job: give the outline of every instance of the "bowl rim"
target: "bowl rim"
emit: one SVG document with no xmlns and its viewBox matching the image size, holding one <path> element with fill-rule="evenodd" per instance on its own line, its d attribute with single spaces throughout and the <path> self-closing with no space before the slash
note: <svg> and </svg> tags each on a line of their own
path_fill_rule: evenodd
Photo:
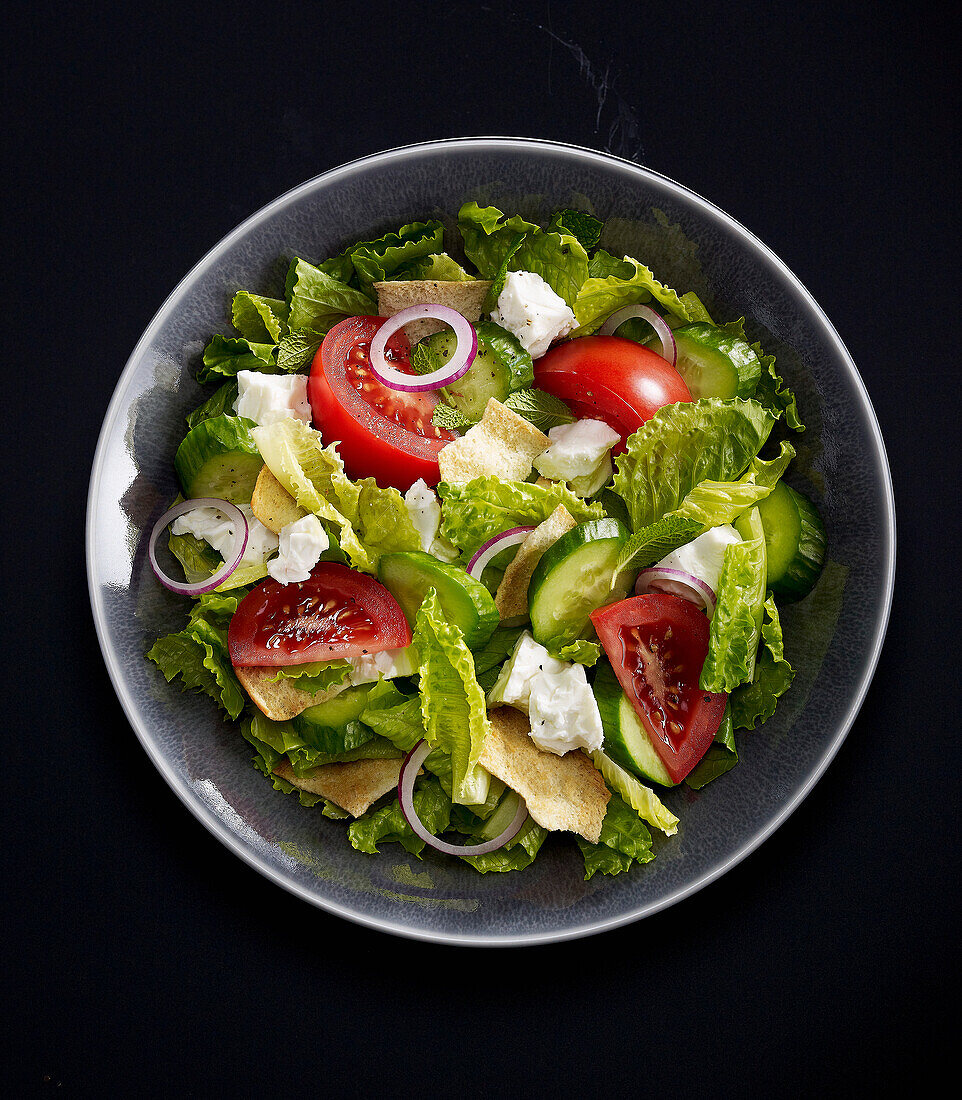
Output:
<svg viewBox="0 0 962 1100">
<path fill-rule="evenodd" d="M 159 307 L 130 354 L 107 407 L 94 456 L 87 497 L 85 540 L 89 597 L 97 636 L 111 682 L 129 723 L 158 772 L 191 813 L 230 850 L 265 877 L 310 904 L 362 926 L 415 940 L 465 946 L 521 946 L 566 941 L 621 927 L 670 907 L 706 887 L 750 855 L 787 820 L 812 790 L 838 752 L 858 714 L 875 673 L 888 626 L 894 590 L 896 547 L 896 522 L 893 485 L 886 449 L 874 407 L 853 359 L 835 327 L 800 279 L 762 240 L 721 208 L 672 178 L 630 160 L 583 146 L 546 139 L 489 135 L 438 139 L 393 147 L 350 160 L 294 186 L 252 213 L 211 247 L 181 279 Z M 421 929 L 358 913 L 348 906 L 317 896 L 250 849 L 178 775 L 138 719 L 137 708 L 129 692 L 117 657 L 110 647 L 101 589 L 95 574 L 96 505 L 104 474 L 108 441 L 141 356 L 179 301 L 187 286 L 230 249 L 237 240 L 312 189 L 351 176 L 373 162 L 387 163 L 412 151 L 472 146 L 475 150 L 565 150 L 591 162 L 615 162 L 650 180 L 672 187 L 765 256 L 804 299 L 838 355 L 861 402 L 877 450 L 883 486 L 885 521 L 884 548 L 884 596 L 876 617 L 870 651 L 859 682 L 832 739 L 795 795 L 723 862 L 666 896 L 611 918 L 603 918 L 560 931 L 486 936 Z"/>
</svg>

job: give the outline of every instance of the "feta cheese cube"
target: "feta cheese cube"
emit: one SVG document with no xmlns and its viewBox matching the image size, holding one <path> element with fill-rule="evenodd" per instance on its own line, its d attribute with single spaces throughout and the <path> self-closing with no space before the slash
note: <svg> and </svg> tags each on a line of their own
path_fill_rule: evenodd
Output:
<svg viewBox="0 0 962 1100">
<path fill-rule="evenodd" d="M 491 314 L 492 320 L 513 333 L 534 359 L 545 353 L 553 340 L 570 332 L 576 325 L 574 312 L 540 275 L 526 271 L 508 272 L 495 309 Z"/>
<path fill-rule="evenodd" d="M 321 554 L 330 544 L 329 538 L 317 515 L 309 514 L 282 527 L 279 536 L 279 555 L 267 564 L 269 576 L 282 584 L 307 581 Z"/>
<path fill-rule="evenodd" d="M 604 736 L 600 713 L 592 690 L 587 681 L 584 666 L 572 663 L 559 672 L 539 672 L 530 681 L 529 699 L 530 735 L 537 747 L 560 756 L 579 747 L 593 752 L 602 747 Z"/>
<path fill-rule="evenodd" d="M 620 435 L 605 422 L 594 419 L 582 419 L 570 424 L 553 427 L 548 434 L 550 446 L 534 460 L 534 467 L 544 476 L 555 480 L 572 481 L 579 478 L 591 478 L 598 473 L 610 450 L 620 439 Z"/>
<path fill-rule="evenodd" d="M 505 704 L 527 712 L 532 679 L 541 672 L 557 673 L 566 669 L 566 663 L 551 657 L 545 647 L 536 642 L 526 630 L 520 636 L 510 659 L 503 668 L 498 680 L 489 692 L 488 701 L 493 706 Z"/>
<path fill-rule="evenodd" d="M 445 561 L 454 561 L 459 555 L 459 551 L 437 535 L 441 520 L 441 508 L 435 492 L 427 486 L 423 479 L 418 479 L 408 490 L 404 497 L 405 504 L 420 538 L 421 550 Z"/>
<path fill-rule="evenodd" d="M 267 425 L 286 418 L 294 418 L 310 426 L 311 420 L 311 408 L 307 395 L 307 377 L 303 375 L 270 375 L 255 371 L 242 370 L 237 373 L 238 396 L 234 404 L 234 410 L 237 415 L 252 420 L 259 425 Z"/>
<path fill-rule="evenodd" d="M 657 567 L 678 569 L 697 577 L 706 583 L 717 593 L 726 548 L 730 545 L 742 541 L 737 532 L 731 525 L 721 525 L 711 529 L 669 554 L 657 563 Z M 661 581 L 658 586 L 665 591 L 672 591 L 670 581 Z M 684 595 L 687 590 L 680 587 L 676 594 Z"/>
<path fill-rule="evenodd" d="M 354 686 L 368 683 L 377 682 L 380 678 L 391 679 L 402 676 L 414 675 L 417 671 L 413 648 L 408 646 L 395 649 L 386 650 L 372 654 L 363 654 L 353 660 L 353 670 L 350 677 L 350 684 Z"/>
<path fill-rule="evenodd" d="M 234 524 L 224 513 L 213 507 L 199 507 L 190 510 L 175 520 L 171 526 L 171 534 L 189 534 L 206 542 L 225 559 L 230 550 L 235 534 Z M 278 545 L 278 537 L 253 516 L 249 505 L 238 505 L 248 523 L 248 538 L 241 564 L 260 564 Z"/>
</svg>

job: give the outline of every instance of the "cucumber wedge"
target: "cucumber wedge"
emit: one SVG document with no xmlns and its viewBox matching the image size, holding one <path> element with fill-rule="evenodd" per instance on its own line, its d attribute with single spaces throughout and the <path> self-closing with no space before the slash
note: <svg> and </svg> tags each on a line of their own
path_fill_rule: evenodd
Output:
<svg viewBox="0 0 962 1100">
<path fill-rule="evenodd" d="M 597 608 L 624 598 L 634 575 L 633 571 L 624 571 L 613 577 L 618 556 L 629 536 L 626 527 L 616 519 L 604 518 L 579 525 L 563 536 L 543 555 L 534 572 L 528 589 L 529 609 L 533 635 L 541 643 L 564 644 L 585 635 L 590 626 L 589 614 Z"/>
<path fill-rule="evenodd" d="M 808 498 L 780 481 L 768 496 L 757 504 L 765 535 L 767 558 L 767 579 L 769 588 L 778 595 L 793 600 L 801 599 L 812 590 L 820 574 L 824 562 L 826 543 L 826 531 L 816 508 Z"/>
<path fill-rule="evenodd" d="M 498 625 L 499 617 L 493 598 L 485 586 L 456 565 L 444 562 L 423 551 L 389 553 L 381 557 L 378 568 L 378 579 L 396 598 L 413 629 L 418 611 L 429 589 L 434 588 L 448 621 L 458 626 L 468 647 L 473 649 L 485 644 Z"/>
<path fill-rule="evenodd" d="M 186 498 L 215 497 L 227 500 L 235 504 L 249 503 L 252 497 L 254 485 L 264 462 L 249 431 L 257 425 L 251 420 L 224 414 L 203 421 L 190 430 L 175 454 L 174 464 Z"/>
<path fill-rule="evenodd" d="M 625 769 L 651 782 L 670 787 L 675 785 L 651 741 L 650 736 L 638 716 L 632 704 L 622 689 L 610 665 L 602 663 L 595 677 L 593 688 L 604 728 L 604 752 Z"/>
<path fill-rule="evenodd" d="M 479 341 L 476 358 L 464 376 L 442 390 L 450 403 L 471 421 L 481 420 L 488 401 L 491 397 L 503 402 L 510 392 L 511 375 L 508 367 Z M 419 343 L 443 363 L 453 354 L 458 341 L 451 330 L 445 330 L 427 337 Z"/>
<path fill-rule="evenodd" d="M 329 700 L 308 708 L 292 720 L 292 725 L 305 741 L 322 751 L 336 753 L 353 749 L 373 738 L 374 732 L 358 722 L 359 718 L 366 706 L 369 695 L 375 684 L 368 684 L 348 688 Z M 346 729 L 349 723 L 355 724 L 351 730 Z"/>
<path fill-rule="evenodd" d="M 746 342 L 718 327 L 705 323 L 693 323 L 674 330 L 678 358 L 676 365 L 694 399 L 748 397 L 754 393 L 761 375 L 762 365 L 757 355 Z"/>
</svg>

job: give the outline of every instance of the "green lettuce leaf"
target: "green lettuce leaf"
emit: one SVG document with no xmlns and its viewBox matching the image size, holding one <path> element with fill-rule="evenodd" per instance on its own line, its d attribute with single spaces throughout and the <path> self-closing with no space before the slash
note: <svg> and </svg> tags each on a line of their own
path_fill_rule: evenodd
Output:
<svg viewBox="0 0 962 1100">
<path fill-rule="evenodd" d="M 276 683 L 282 680 L 293 680 L 298 689 L 315 694 L 344 683 L 349 677 L 353 666 L 345 659 L 325 662 L 310 662 L 298 665 L 286 666 L 278 666 L 269 681 Z"/>
<path fill-rule="evenodd" d="M 213 336 L 203 352 L 202 365 L 197 374 L 197 380 L 202 384 L 218 377 L 235 377 L 240 370 L 249 370 L 273 374 L 279 373 L 275 358 L 276 350 L 273 344 L 255 342 L 242 338 L 227 337 L 218 334 Z"/>
<path fill-rule="evenodd" d="M 616 792 L 609 800 L 598 844 L 592 844 L 579 836 L 575 838 L 585 860 L 585 880 L 589 880 L 597 872 L 609 875 L 617 874 L 627 870 L 635 863 L 646 863 L 654 858 L 651 845 L 651 834 L 638 815 Z"/>
<path fill-rule="evenodd" d="M 348 828 L 349 839 L 355 849 L 372 854 L 378 854 L 378 844 L 384 842 L 398 842 L 411 854 L 419 857 L 426 843 L 412 831 L 401 810 L 399 802 L 396 798 L 389 803 L 358 818 Z M 413 797 L 415 811 L 427 830 L 437 837 L 448 828 L 452 802 L 435 778 L 425 777 L 418 780 Z"/>
<path fill-rule="evenodd" d="M 677 831 L 678 819 L 661 801 L 656 794 L 599 749 L 587 754 L 604 779 L 610 790 L 621 797 L 637 814 L 642 820 L 658 828 L 668 836 L 674 835 Z"/>
<path fill-rule="evenodd" d="M 795 450 L 789 442 L 783 440 L 778 456 L 768 461 L 755 457 L 744 475 L 736 481 L 716 481 L 708 480 L 700 482 L 688 493 L 677 511 L 677 515 L 699 521 L 705 530 L 712 527 L 731 523 L 746 510 L 767 497 L 785 472 L 795 455 Z"/>
<path fill-rule="evenodd" d="M 795 674 L 791 665 L 785 660 L 782 632 L 777 608 L 773 597 L 769 595 L 764 604 L 764 618 L 761 630 L 764 647 L 758 654 L 752 682 L 740 686 L 732 693 L 730 701 L 733 721 L 736 728 L 753 729 L 758 721 L 767 721 L 775 711 L 778 700 L 792 684 Z"/>
<path fill-rule="evenodd" d="M 545 487 L 534 483 L 504 481 L 491 475 L 474 479 L 465 485 L 440 484 L 438 490 L 443 502 L 441 535 L 469 556 L 475 553 L 488 539 L 505 530 L 520 526 L 538 526 L 560 505 L 564 505 L 577 523 L 603 517 L 603 508 L 598 503 L 590 504 L 577 497 L 563 484 L 557 483 Z"/>
<path fill-rule="evenodd" d="M 538 853 L 547 835 L 547 830 L 537 824 L 530 816 L 519 833 L 500 849 L 482 855 L 461 857 L 477 871 L 483 873 L 522 870 L 531 864 Z"/>
<path fill-rule="evenodd" d="M 506 278 L 512 259 L 521 246 L 526 236 L 526 232 L 515 232 L 511 238 L 501 258 L 501 262 L 491 280 L 491 284 L 482 306 L 482 313 L 492 313 L 497 307 L 497 303 L 504 286 Z"/>
<path fill-rule="evenodd" d="M 621 262 L 609 254 L 600 252 L 593 257 L 589 278 L 583 282 L 572 306 L 579 326 L 572 335 L 581 336 L 595 332 L 613 312 L 627 305 L 647 303 L 654 299 L 674 317 L 687 322 L 701 321 L 711 323 L 711 317 L 694 292 L 681 295 L 657 281 L 649 269 L 627 255 Z"/>
<path fill-rule="evenodd" d="M 492 321 L 481 321 L 475 327 L 479 341 L 508 371 L 510 375 L 509 391 L 513 392 L 532 386 L 534 379 L 533 362 L 530 354 L 512 333 Z"/>
<path fill-rule="evenodd" d="M 443 226 L 439 221 L 431 220 L 421 223 L 411 223 L 376 240 L 358 243 L 349 250 L 352 264 L 362 285 L 368 287 L 375 282 L 382 281 L 400 267 L 443 250 Z"/>
<path fill-rule="evenodd" d="M 727 707 L 721 723 L 713 741 L 703 758 L 686 778 L 685 782 L 691 789 L 699 790 L 734 767 L 738 761 L 738 756 L 734 738 L 734 729 L 731 707 Z"/>
<path fill-rule="evenodd" d="M 452 798 L 455 803 L 471 806 L 484 803 L 489 795 L 490 774 L 477 762 L 489 727 L 485 697 L 477 681 L 472 656 L 458 628 L 447 622 L 434 589 L 430 589 L 418 612 L 415 624 L 413 644 L 420 656 L 420 689 L 424 736 L 432 748 L 444 750 L 452 759 Z"/>
<path fill-rule="evenodd" d="M 389 281 L 399 280 L 412 281 L 429 280 L 445 282 L 450 281 L 474 281 L 474 276 L 469 275 L 465 269 L 446 253 L 439 253 L 426 256 L 398 268 L 388 276 Z"/>
<path fill-rule="evenodd" d="M 232 323 L 241 336 L 252 342 L 276 344 L 287 330 L 287 322 L 289 307 L 285 301 L 261 296 L 245 291 L 240 291 L 235 296 L 232 303 Z"/>
<path fill-rule="evenodd" d="M 493 207 L 480 208 L 474 201 L 463 205 L 458 216 L 458 223 L 463 237 L 465 254 L 475 265 L 483 278 L 495 279 L 510 250 L 515 249 L 508 259 L 507 269 L 530 271 L 539 275 L 571 306 L 588 275 L 587 253 L 577 238 L 565 233 L 541 230 L 538 226 L 517 216 L 505 218 L 501 211 Z M 524 235 L 519 243 L 518 234 Z"/>
<path fill-rule="evenodd" d="M 732 692 L 738 685 L 752 680 L 760 637 L 766 589 L 767 565 L 764 531 L 757 508 L 753 508 L 739 525 L 743 540 L 726 548 L 718 589 L 716 607 L 711 621 L 708 652 L 701 672 L 700 687 L 709 692 Z M 744 537 L 743 526 L 751 537 Z"/>
<path fill-rule="evenodd" d="M 239 390 L 235 379 L 221 385 L 208 399 L 189 414 L 186 418 L 188 430 L 192 429 L 200 423 L 221 415 L 234 415 L 234 404 Z"/>
<path fill-rule="evenodd" d="M 288 285 L 290 289 L 290 303 L 289 324 L 291 329 L 316 333 L 325 333 L 344 317 L 360 315 L 377 315 L 377 307 L 375 301 L 363 292 L 350 287 L 317 267 L 299 258 L 294 259 L 288 277 Z"/>
<path fill-rule="evenodd" d="M 770 411 L 774 417 L 783 416 L 789 427 L 798 432 L 805 431 L 805 426 L 801 420 L 795 395 L 787 386 L 775 368 L 775 357 L 764 352 L 758 343 L 751 346 L 762 363 L 762 373 L 753 398 Z"/>
<path fill-rule="evenodd" d="M 555 642 L 549 641 L 546 646 L 550 656 L 559 660 L 578 663 L 589 667 L 595 665 L 601 654 L 601 648 L 598 643 L 582 639 L 559 645 Z"/>
<path fill-rule="evenodd" d="M 616 459 L 614 489 L 625 502 L 635 530 L 645 527 L 677 508 L 698 483 L 706 480 L 733 481 L 744 472 L 767 438 L 774 422 L 770 413 L 752 400 L 702 399 L 663 407 L 628 439 L 626 451 Z"/>
</svg>

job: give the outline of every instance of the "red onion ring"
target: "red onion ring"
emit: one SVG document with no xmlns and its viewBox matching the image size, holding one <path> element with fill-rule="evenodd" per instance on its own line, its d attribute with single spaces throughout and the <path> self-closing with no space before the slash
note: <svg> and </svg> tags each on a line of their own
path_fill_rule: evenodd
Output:
<svg viewBox="0 0 962 1100">
<path fill-rule="evenodd" d="M 605 335 L 612 335 L 626 321 L 635 317 L 640 317 L 649 323 L 661 341 L 663 357 L 674 367 L 677 362 L 677 350 L 672 331 L 660 314 L 650 307 L 642 305 L 633 305 L 622 308 L 611 315 L 600 329 L 598 334 Z"/>
<path fill-rule="evenodd" d="M 660 591 L 667 591 L 671 594 L 682 595 L 671 589 L 664 589 L 659 582 L 668 582 L 678 585 L 687 591 L 682 596 L 705 610 L 711 619 L 716 603 L 716 594 L 706 582 L 688 572 L 672 568 L 656 566 L 642 571 L 636 580 L 635 593 L 640 595 L 653 590 Z"/>
<path fill-rule="evenodd" d="M 373 373 L 383 384 L 398 391 L 414 393 L 439 389 L 461 378 L 471 366 L 477 353 L 477 334 L 471 323 L 453 308 L 436 304 L 426 303 L 409 307 L 388 318 L 372 339 L 370 347 L 370 365 Z M 402 327 L 412 321 L 424 319 L 439 320 L 450 326 L 457 338 L 456 349 L 445 367 L 421 376 L 406 374 L 396 369 L 387 359 L 385 353 L 388 339 Z"/>
<path fill-rule="evenodd" d="M 152 530 L 148 545 L 148 557 L 153 572 L 162 585 L 175 593 L 196 596 L 213 590 L 231 575 L 240 563 L 247 545 L 249 528 L 243 512 L 233 504 L 220 498 L 195 498 L 176 503 L 158 519 Z M 234 525 L 235 530 L 233 543 L 223 565 L 208 578 L 200 582 L 193 583 L 177 581 L 170 577 L 161 569 L 156 556 L 156 544 L 160 536 L 173 521 L 187 512 L 200 507 L 212 507 L 223 513 Z"/>
<path fill-rule="evenodd" d="M 528 812 L 524 800 L 520 798 L 518 810 L 511 822 L 499 836 L 483 843 L 459 845 L 448 843 L 437 838 L 427 830 L 417 815 L 413 801 L 415 779 L 422 764 L 432 750 L 427 741 L 422 739 L 414 747 L 406 758 L 401 768 L 398 785 L 399 803 L 405 820 L 418 837 L 433 848 L 446 854 L 460 856 L 474 856 L 486 854 L 502 847 L 518 834 L 528 818 Z"/>
<path fill-rule="evenodd" d="M 466 571 L 476 579 L 480 580 L 485 569 L 491 560 L 502 550 L 514 545 L 520 544 L 535 527 L 524 526 L 507 530 L 495 536 L 484 543 L 470 560 Z"/>
</svg>

